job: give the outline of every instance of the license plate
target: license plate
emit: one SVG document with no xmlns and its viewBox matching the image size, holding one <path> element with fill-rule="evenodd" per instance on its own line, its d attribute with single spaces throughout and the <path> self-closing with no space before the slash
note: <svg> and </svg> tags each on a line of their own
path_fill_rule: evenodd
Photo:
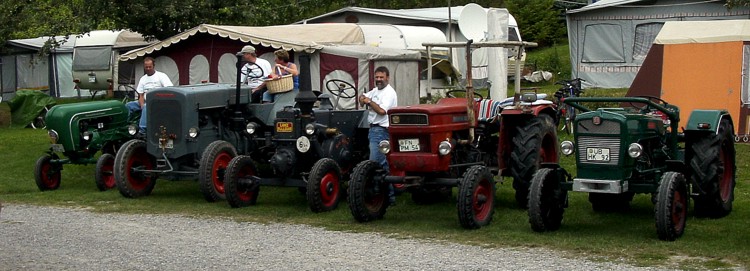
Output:
<svg viewBox="0 0 750 271">
<path fill-rule="evenodd" d="M 293 123 L 291 122 L 279 122 L 277 123 L 276 124 L 276 132 L 292 132 L 293 130 Z"/>
<path fill-rule="evenodd" d="M 610 149 L 606 148 L 587 148 L 586 160 L 589 161 L 602 161 L 606 162 L 610 161 Z"/>
<path fill-rule="evenodd" d="M 399 151 L 402 152 L 408 152 L 419 151 L 420 149 L 419 143 L 419 139 L 400 139 L 398 140 L 399 144 Z"/>
<path fill-rule="evenodd" d="M 167 146 L 164 146 L 160 140 L 159 146 L 160 148 L 173 149 L 174 147 L 174 143 L 172 139 L 168 139 L 165 145 Z"/>
<path fill-rule="evenodd" d="M 51 144 L 51 147 L 54 152 L 64 152 L 65 150 L 63 145 L 61 144 Z"/>
</svg>

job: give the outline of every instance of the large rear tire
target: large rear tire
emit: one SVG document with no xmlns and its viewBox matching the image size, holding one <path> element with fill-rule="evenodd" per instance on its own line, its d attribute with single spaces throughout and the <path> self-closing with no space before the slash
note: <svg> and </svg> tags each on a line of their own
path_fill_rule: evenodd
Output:
<svg viewBox="0 0 750 271">
<path fill-rule="evenodd" d="M 348 202 L 350 210 L 354 218 L 359 222 L 367 222 L 378 219 L 382 219 L 389 205 L 388 198 L 389 187 L 387 183 L 376 181 L 378 170 L 383 168 L 377 162 L 365 160 L 355 167 L 351 176 L 348 192 Z"/>
<path fill-rule="evenodd" d="M 342 197 L 342 180 L 341 171 L 337 163 L 332 159 L 328 158 L 324 158 L 317 161 L 313 166 L 310 173 L 307 185 L 306 194 L 308 204 L 311 210 L 316 213 L 330 211 L 336 209 Z"/>
<path fill-rule="evenodd" d="M 692 176 L 705 193 L 694 197 L 694 209 L 695 215 L 700 217 L 721 218 L 731 213 L 734 197 L 734 190 L 736 183 L 736 168 L 733 129 L 729 120 L 722 120 L 717 134 L 705 134 L 689 142 L 687 158 L 692 172 Z"/>
<path fill-rule="evenodd" d="M 657 232 L 659 239 L 667 241 L 673 241 L 683 235 L 685 227 L 688 207 L 688 197 L 687 185 L 682 174 L 675 172 L 668 172 L 663 175 L 658 189 L 657 200 L 655 207 L 655 217 Z"/>
<path fill-rule="evenodd" d="M 547 168 L 542 168 L 536 172 L 532 180 L 530 190 L 528 208 L 529 222 L 533 230 L 537 232 L 554 231 L 560 228 L 564 213 L 567 197 L 567 191 L 560 186 L 561 180 L 560 181 L 558 175 L 553 169 Z"/>
<path fill-rule="evenodd" d="M 495 182 L 493 177 L 487 167 L 476 165 L 471 167 L 466 171 L 459 184 L 458 201 L 457 205 L 459 221 L 462 227 L 468 229 L 476 229 L 489 224 L 492 220 L 494 212 Z"/>
<path fill-rule="evenodd" d="M 113 174 L 113 170 L 115 161 L 115 156 L 109 153 L 103 153 L 98 159 L 96 164 L 95 175 L 95 183 L 99 191 L 106 191 L 115 187 L 116 185 L 115 179 Z"/>
<path fill-rule="evenodd" d="M 114 162 L 114 176 L 117 188 L 122 195 L 129 198 L 135 198 L 150 195 L 155 185 L 156 178 L 153 174 L 135 171 L 138 170 L 151 170 L 155 168 L 155 159 L 147 153 L 146 142 L 136 139 L 127 142 L 120 148 Z"/>
<path fill-rule="evenodd" d="M 224 179 L 224 184 L 226 200 L 232 208 L 236 208 L 245 207 L 256 204 L 259 193 L 259 184 L 240 183 L 240 179 L 244 179 L 252 177 L 256 175 L 256 168 L 254 162 L 250 156 L 240 155 L 231 160 L 226 169 L 226 173 Z"/>
<path fill-rule="evenodd" d="M 50 161 L 59 159 L 59 157 L 55 154 L 41 156 L 36 162 L 34 172 L 35 182 L 40 191 L 55 190 L 59 188 L 61 181 L 61 175 L 62 165 L 53 163 Z"/>
<path fill-rule="evenodd" d="M 515 190 L 515 200 L 519 207 L 526 208 L 528 203 L 528 196 L 530 183 L 534 173 L 538 170 L 542 162 L 558 162 L 558 146 L 555 122 L 549 115 L 542 114 L 530 119 L 523 125 L 518 125 L 516 134 L 512 139 L 514 145 L 511 154 L 511 163 L 510 167 L 513 178 L 513 187 Z"/>
<path fill-rule="evenodd" d="M 207 146 L 202 155 L 199 165 L 199 184 L 200 190 L 207 202 L 214 202 L 225 199 L 225 182 L 224 178 L 227 166 L 233 158 L 237 156 L 237 150 L 228 142 L 219 140 L 213 142 Z"/>
</svg>

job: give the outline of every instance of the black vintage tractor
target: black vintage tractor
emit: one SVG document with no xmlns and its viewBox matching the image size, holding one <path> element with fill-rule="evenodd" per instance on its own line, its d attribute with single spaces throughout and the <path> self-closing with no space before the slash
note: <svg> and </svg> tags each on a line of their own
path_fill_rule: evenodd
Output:
<svg viewBox="0 0 750 271">
<path fill-rule="evenodd" d="M 368 158 L 368 142 L 367 135 L 369 127 L 366 121 L 367 112 L 361 109 L 349 110 L 338 110 L 335 105 L 340 98 L 348 99 L 356 96 L 356 88 L 343 81 L 325 85 L 334 86 L 328 89 L 333 96 L 322 94 L 316 98 L 311 90 L 308 71 L 303 70 L 300 75 L 301 87 L 300 92 L 296 98 L 296 107 L 288 106 L 277 112 L 273 125 L 272 136 L 266 137 L 265 144 L 258 144 L 256 150 L 248 154 L 235 157 L 227 167 L 225 179 L 226 197 L 230 206 L 237 208 L 256 204 L 261 186 L 273 186 L 296 187 L 305 192 L 310 209 L 315 213 L 334 210 L 345 195 L 345 184 L 354 165 Z M 314 108 L 316 100 L 320 106 Z"/>
<path fill-rule="evenodd" d="M 658 98 L 645 96 L 618 98 L 568 98 L 563 102 L 583 112 L 574 119 L 574 141 L 565 141 L 561 143 L 562 154 L 576 156 L 577 177 L 573 177 L 557 163 L 546 164 L 536 172 L 532 180 L 528 206 L 529 221 L 533 230 L 540 232 L 557 230 L 561 225 L 564 209 L 568 204 L 567 191 L 587 192 L 594 211 L 615 211 L 627 209 L 635 194 L 650 194 L 655 205 L 654 210 L 658 239 L 673 241 L 684 233 L 690 197 L 694 199 L 694 215 L 718 218 L 728 215 L 732 209 L 736 174 L 733 121 L 726 110 L 694 110 L 685 124 L 681 125 L 678 107 Z M 591 109 L 583 105 L 587 103 L 618 103 L 623 107 Z"/>
</svg>

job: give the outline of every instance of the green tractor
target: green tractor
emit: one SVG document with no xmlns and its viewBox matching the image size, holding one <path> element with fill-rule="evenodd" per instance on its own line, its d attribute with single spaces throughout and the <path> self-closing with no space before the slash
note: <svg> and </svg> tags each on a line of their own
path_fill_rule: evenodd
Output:
<svg viewBox="0 0 750 271">
<path fill-rule="evenodd" d="M 115 155 L 119 147 L 125 142 L 133 138 L 140 118 L 140 112 L 135 112 L 131 117 L 124 103 L 116 100 L 79 103 L 58 105 L 51 108 L 47 113 L 45 117 L 48 132 L 51 142 L 50 150 L 36 161 L 34 173 L 37 186 L 42 191 L 59 189 L 61 181 L 61 173 L 64 164 L 76 164 L 81 165 L 96 164 L 95 179 L 96 186 L 101 192 L 115 187 L 115 182 L 112 173 Z M 98 159 L 94 157 L 99 151 L 103 153 Z"/>
<path fill-rule="evenodd" d="M 736 174 L 733 122 L 727 110 L 693 110 L 685 126 L 680 125 L 679 108 L 655 97 L 641 96 L 618 98 L 570 98 L 563 101 L 582 112 L 574 119 L 574 141 L 562 141 L 561 152 L 565 155 L 575 155 L 577 174 L 575 178 L 558 164 L 551 163 L 543 165 L 532 178 L 528 201 L 529 221 L 533 230 L 539 232 L 556 230 L 561 226 L 564 210 L 568 204 L 567 191 L 587 192 L 594 211 L 615 211 L 627 209 L 635 193 L 651 194 L 654 207 L 656 228 L 659 239 L 670 241 L 677 240 L 684 232 L 690 197 L 694 202 L 694 215 L 704 217 L 719 218 L 728 215 L 732 209 Z M 591 109 L 582 105 L 593 103 L 615 103 L 622 107 Z"/>
</svg>

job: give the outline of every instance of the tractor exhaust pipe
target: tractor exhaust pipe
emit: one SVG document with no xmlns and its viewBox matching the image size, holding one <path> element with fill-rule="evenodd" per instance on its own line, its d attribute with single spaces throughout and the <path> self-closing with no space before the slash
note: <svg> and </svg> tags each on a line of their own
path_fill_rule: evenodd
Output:
<svg viewBox="0 0 750 271">
<path fill-rule="evenodd" d="M 299 105 L 300 113 L 304 116 L 313 116 L 313 108 L 317 98 L 313 92 L 312 87 L 310 69 L 310 55 L 306 54 L 299 55 L 300 66 L 299 81 L 299 92 L 295 98 L 295 102 Z"/>
</svg>

